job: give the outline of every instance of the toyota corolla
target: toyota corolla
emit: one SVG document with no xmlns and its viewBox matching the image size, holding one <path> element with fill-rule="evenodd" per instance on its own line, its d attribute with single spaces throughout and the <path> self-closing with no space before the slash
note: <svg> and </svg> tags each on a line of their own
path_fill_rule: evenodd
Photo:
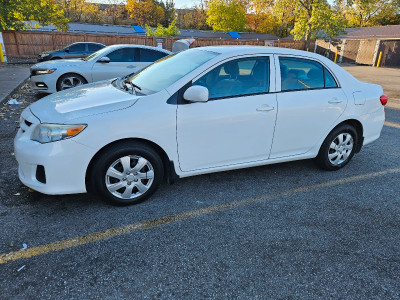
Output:
<svg viewBox="0 0 400 300">
<path fill-rule="evenodd" d="M 21 115 L 20 128 L 15 138 L 15 154 L 19 167 L 19 178 L 26 186 L 46 194 L 67 194 L 93 191 L 115 204 L 136 204 L 148 198 L 165 178 L 169 182 L 181 177 L 296 160 L 313 158 L 320 167 L 327 170 L 337 170 L 346 165 L 363 146 L 379 138 L 385 118 L 384 109 L 387 99 L 380 86 L 362 82 L 326 58 L 313 53 L 289 49 L 256 47 L 223 46 L 192 49 L 172 55 L 160 60 L 133 76 L 94 83 L 53 94 L 30 105 Z"/>
</svg>

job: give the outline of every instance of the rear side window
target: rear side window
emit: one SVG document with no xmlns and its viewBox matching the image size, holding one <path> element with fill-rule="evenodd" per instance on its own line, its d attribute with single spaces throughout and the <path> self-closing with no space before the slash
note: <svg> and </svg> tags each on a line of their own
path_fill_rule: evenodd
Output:
<svg viewBox="0 0 400 300">
<path fill-rule="evenodd" d="M 197 80 L 193 85 L 200 85 L 208 88 L 210 100 L 213 99 L 235 97 L 255 94 L 266 93 L 269 91 L 269 57 L 252 57 L 250 58 L 244 58 L 230 61 L 218 66 Z"/>
<path fill-rule="evenodd" d="M 85 44 L 81 43 L 80 44 L 76 44 L 69 47 L 69 52 L 82 52 L 86 51 L 86 49 Z"/>
<path fill-rule="evenodd" d="M 324 88 L 324 71 L 322 66 L 320 63 L 310 60 L 295 58 L 280 58 L 281 80 L 281 87 L 282 91 L 300 90 L 307 89 Z"/>
<path fill-rule="evenodd" d="M 168 55 L 166 53 L 154 50 L 149 49 L 145 49 L 141 48 L 140 50 L 139 48 L 140 54 L 140 62 L 154 62 Z"/>
<path fill-rule="evenodd" d="M 94 44 L 88 44 L 88 49 L 90 52 L 94 52 L 99 50 L 103 48 L 103 46 L 102 45 Z"/>
<path fill-rule="evenodd" d="M 112 52 L 107 55 L 106 55 L 110 60 L 110 62 L 132 62 L 136 61 L 135 58 L 135 56 L 136 48 L 122 48 Z"/>
<path fill-rule="evenodd" d="M 325 83 L 325 87 L 328 88 L 337 87 L 337 84 L 335 80 L 329 71 L 325 68 L 324 67 Z"/>
</svg>

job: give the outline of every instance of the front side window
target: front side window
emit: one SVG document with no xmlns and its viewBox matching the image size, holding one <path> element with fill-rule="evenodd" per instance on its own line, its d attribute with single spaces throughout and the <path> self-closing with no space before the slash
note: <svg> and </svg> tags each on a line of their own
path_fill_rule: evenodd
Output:
<svg viewBox="0 0 400 300">
<path fill-rule="evenodd" d="M 76 44 L 69 47 L 69 51 L 70 53 L 73 52 L 84 52 L 85 50 L 85 44 L 81 43 L 77 44 Z"/>
<path fill-rule="evenodd" d="M 135 56 L 136 48 L 123 48 L 116 50 L 108 54 L 107 56 L 110 60 L 110 62 L 134 62 L 135 60 Z"/>
<path fill-rule="evenodd" d="M 168 54 L 163 52 L 154 50 L 141 48 L 140 51 L 140 62 L 154 62 L 168 55 Z"/>
<path fill-rule="evenodd" d="M 208 88 L 209 92 L 209 98 L 211 99 L 231 97 L 242 96 L 254 94 L 265 93 L 269 90 L 269 57 L 252 57 L 250 58 L 244 58 L 230 61 L 218 66 L 192 84 L 195 85 L 200 85 Z"/>
<path fill-rule="evenodd" d="M 281 77 L 281 90 L 284 91 L 301 90 L 326 88 L 337 87 L 336 81 L 334 79 L 327 69 L 317 62 L 312 60 L 298 58 L 284 57 L 279 58 L 280 63 Z"/>
</svg>

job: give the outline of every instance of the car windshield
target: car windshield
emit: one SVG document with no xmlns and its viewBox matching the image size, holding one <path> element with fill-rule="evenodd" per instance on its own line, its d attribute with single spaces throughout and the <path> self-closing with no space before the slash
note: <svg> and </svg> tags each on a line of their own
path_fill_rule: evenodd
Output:
<svg viewBox="0 0 400 300">
<path fill-rule="evenodd" d="M 145 69 L 129 78 L 132 83 L 140 87 L 146 91 L 146 94 L 154 93 L 166 88 L 192 71 L 206 62 L 220 54 L 218 53 L 204 50 L 194 49 L 183 51 L 166 57 L 157 61 Z"/>
<path fill-rule="evenodd" d="M 91 61 L 96 60 L 102 56 L 109 51 L 109 47 L 104 47 L 106 48 L 103 48 L 95 52 L 83 59 L 85 61 Z"/>
</svg>

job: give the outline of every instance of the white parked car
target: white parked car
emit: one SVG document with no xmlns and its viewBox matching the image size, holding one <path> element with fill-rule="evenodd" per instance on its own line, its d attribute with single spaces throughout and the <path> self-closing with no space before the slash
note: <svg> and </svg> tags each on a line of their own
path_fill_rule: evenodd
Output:
<svg viewBox="0 0 400 300">
<path fill-rule="evenodd" d="M 102 80 L 125 76 L 139 71 L 150 64 L 172 53 L 172 52 L 159 48 L 140 45 L 113 45 L 104 48 L 82 59 L 55 60 L 38 63 L 31 67 L 31 72 L 30 79 L 32 88 L 37 91 L 48 93 L 52 93 L 78 86 L 84 84 Z"/>
<path fill-rule="evenodd" d="M 342 168 L 361 148 L 379 137 L 385 118 L 384 109 L 387 99 L 380 86 L 359 81 L 328 59 L 316 54 L 290 49 L 255 47 L 220 47 L 191 48 L 155 63 L 131 77 L 99 82 L 50 95 L 32 104 L 22 112 L 19 130 L 15 138 L 15 156 L 19 165 L 19 178 L 28 187 L 46 194 L 82 193 L 91 188 L 112 202 L 119 204 L 134 204 L 142 201 L 154 192 L 164 177 L 173 182 L 175 178 L 228 170 L 312 158 L 324 169 L 335 170 Z"/>
</svg>

